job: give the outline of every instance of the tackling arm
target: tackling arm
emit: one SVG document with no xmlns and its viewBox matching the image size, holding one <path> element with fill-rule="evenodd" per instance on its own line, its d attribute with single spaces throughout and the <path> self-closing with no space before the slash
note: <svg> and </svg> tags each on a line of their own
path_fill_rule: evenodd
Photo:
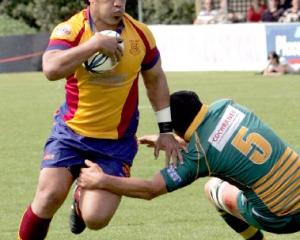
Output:
<svg viewBox="0 0 300 240">
<path fill-rule="evenodd" d="M 82 168 L 80 175 L 77 181 L 77 184 L 82 187 L 88 189 L 105 189 L 111 192 L 115 193 L 119 195 L 124 195 L 129 197 L 138 198 L 149 200 L 154 198 L 167 192 L 165 182 L 161 174 L 157 173 L 152 180 L 145 180 L 140 178 L 136 178 L 130 177 L 131 178 L 119 177 L 113 176 L 105 174 L 100 167 L 96 164 L 88 160 L 84 161 L 88 167 L 86 168 Z"/>
<path fill-rule="evenodd" d="M 124 195 L 128 197 L 145 199 L 146 200 L 150 200 L 154 198 L 167 192 L 164 181 L 160 173 L 157 173 L 152 180 L 145 180 L 143 179 L 130 177 L 130 178 L 117 177 L 108 175 L 105 178 L 103 185 L 106 190 L 113 192 L 119 195 Z"/>
</svg>

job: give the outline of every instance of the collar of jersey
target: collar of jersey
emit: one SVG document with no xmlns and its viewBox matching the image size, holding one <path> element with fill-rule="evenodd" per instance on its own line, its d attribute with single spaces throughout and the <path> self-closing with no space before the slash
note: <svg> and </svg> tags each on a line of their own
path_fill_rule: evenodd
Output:
<svg viewBox="0 0 300 240">
<path fill-rule="evenodd" d="M 192 135 L 200 124 L 201 124 L 208 110 L 208 105 L 203 104 L 200 110 L 188 128 L 184 135 L 184 139 L 187 141 L 189 141 Z"/>
<path fill-rule="evenodd" d="M 91 16 L 90 12 L 90 8 L 88 6 L 87 8 L 87 12 L 86 10 L 87 16 L 88 17 L 86 17 L 89 23 L 90 28 L 93 33 L 95 29 L 94 25 L 94 22 Z M 117 31 L 120 35 L 124 27 L 123 19 L 118 25 L 116 31 L 116 33 Z"/>
</svg>

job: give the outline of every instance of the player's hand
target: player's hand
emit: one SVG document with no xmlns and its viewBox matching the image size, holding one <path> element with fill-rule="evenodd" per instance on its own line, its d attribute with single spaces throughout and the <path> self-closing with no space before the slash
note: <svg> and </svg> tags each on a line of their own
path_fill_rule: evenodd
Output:
<svg viewBox="0 0 300 240">
<path fill-rule="evenodd" d="M 157 159 L 158 158 L 160 149 L 161 150 L 165 150 L 166 164 L 167 167 L 170 163 L 175 166 L 179 163 L 182 164 L 183 162 L 183 158 L 181 153 L 181 149 L 187 151 L 186 147 L 182 146 L 181 145 L 175 138 L 173 134 L 169 134 L 162 133 L 164 134 L 159 134 L 159 136 L 156 142 L 154 149 L 154 155 Z"/>
<path fill-rule="evenodd" d="M 141 137 L 138 138 L 138 143 L 141 144 L 146 145 L 148 147 L 154 147 L 156 144 L 157 140 L 159 136 L 156 134 L 152 134 L 154 135 L 145 135 Z M 164 150 L 163 148 L 162 150 Z"/>
<path fill-rule="evenodd" d="M 96 46 L 97 50 L 98 51 L 112 58 L 117 60 L 119 62 L 121 58 L 123 55 L 123 49 L 120 44 L 123 41 L 122 38 L 118 37 L 114 37 L 108 36 L 105 35 L 100 33 L 96 33 L 91 37 L 90 41 Z"/>
<path fill-rule="evenodd" d="M 159 137 L 159 135 L 157 134 L 154 134 L 150 135 L 145 135 L 141 137 L 138 138 L 138 143 L 146 146 L 152 148 L 152 147 L 154 148 Z M 185 150 L 187 153 L 187 144 L 184 139 L 176 135 L 174 135 L 174 136 L 176 140 L 180 144 L 181 148 Z M 165 150 L 163 147 L 161 150 Z"/>
<path fill-rule="evenodd" d="M 105 174 L 99 165 L 89 160 L 85 160 L 86 168 L 81 168 L 81 171 L 79 176 L 77 180 L 77 184 L 81 187 L 87 189 L 98 189 L 102 187 L 104 178 L 105 178 Z"/>
</svg>

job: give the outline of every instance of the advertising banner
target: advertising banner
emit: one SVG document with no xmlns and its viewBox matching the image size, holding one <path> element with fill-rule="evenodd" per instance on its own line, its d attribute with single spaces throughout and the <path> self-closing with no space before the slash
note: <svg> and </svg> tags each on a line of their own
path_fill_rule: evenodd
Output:
<svg viewBox="0 0 300 240">
<path fill-rule="evenodd" d="M 300 22 L 295 24 L 278 24 L 266 25 L 267 48 L 268 53 L 274 51 L 279 55 L 287 59 L 290 64 L 300 64 Z"/>
<path fill-rule="evenodd" d="M 163 68 L 167 71 L 252 71 L 261 70 L 265 67 L 267 55 L 266 47 L 265 24 L 246 24 L 222 24 L 200 25 L 174 25 L 168 26 L 162 25 L 150 26 L 156 39 L 158 47 L 161 53 Z"/>
</svg>

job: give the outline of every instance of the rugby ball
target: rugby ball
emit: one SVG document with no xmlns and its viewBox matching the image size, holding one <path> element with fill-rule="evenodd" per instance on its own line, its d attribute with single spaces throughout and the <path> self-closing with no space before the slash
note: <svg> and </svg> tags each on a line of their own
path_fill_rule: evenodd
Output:
<svg viewBox="0 0 300 240">
<path fill-rule="evenodd" d="M 91 72 L 92 73 L 100 73 L 111 70 L 119 63 L 116 60 L 109 57 L 103 54 L 98 52 L 93 55 L 86 61 L 83 64 L 87 71 Z M 120 37 L 120 34 L 115 31 L 111 30 L 105 30 L 94 34 L 101 34 L 112 37 Z M 121 46 L 123 50 L 124 48 L 124 44 L 123 42 L 118 44 Z"/>
</svg>

